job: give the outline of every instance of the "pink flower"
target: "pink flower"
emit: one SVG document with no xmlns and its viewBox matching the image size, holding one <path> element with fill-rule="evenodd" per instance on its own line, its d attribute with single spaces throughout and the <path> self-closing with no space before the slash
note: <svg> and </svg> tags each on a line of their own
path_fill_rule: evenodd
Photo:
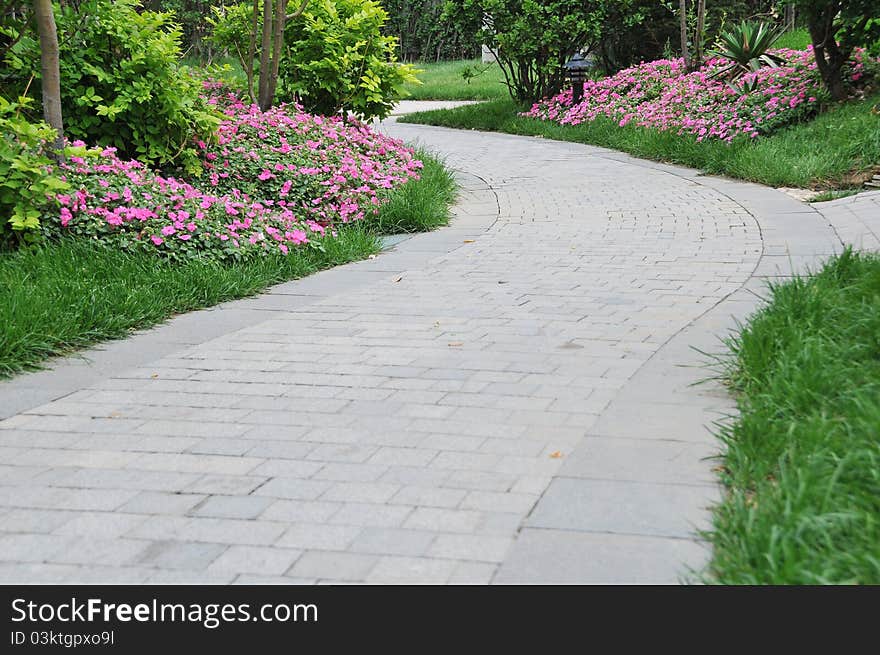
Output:
<svg viewBox="0 0 880 655">
<path fill-rule="evenodd" d="M 308 239 L 306 232 L 300 229 L 295 229 L 285 233 L 285 238 L 289 241 L 297 245 L 307 243 Z"/>
<path fill-rule="evenodd" d="M 154 245 L 158 246 L 165 242 L 164 241 L 161 237 L 160 237 L 156 235 L 152 235 L 150 238 Z"/>
</svg>

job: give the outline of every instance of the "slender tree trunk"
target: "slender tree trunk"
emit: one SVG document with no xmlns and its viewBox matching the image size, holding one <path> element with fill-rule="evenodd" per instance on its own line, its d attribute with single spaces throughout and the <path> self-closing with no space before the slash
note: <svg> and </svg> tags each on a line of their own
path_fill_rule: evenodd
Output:
<svg viewBox="0 0 880 655">
<path fill-rule="evenodd" d="M 64 134 L 61 101 L 59 58 L 59 48 L 52 4 L 51 0 L 34 0 L 34 8 L 39 35 L 41 58 L 41 75 L 43 111 L 46 122 L 55 130 L 56 138 L 53 145 L 58 157 L 62 156 L 64 141 Z"/>
<path fill-rule="evenodd" d="M 679 0 L 680 28 L 681 50 L 685 68 L 689 68 L 689 63 L 687 19 L 687 15 L 686 0 Z"/>
<path fill-rule="evenodd" d="M 261 110 L 266 111 L 271 107 L 273 98 L 269 94 L 269 82 L 271 67 L 272 39 L 273 27 L 273 0 L 263 0 L 263 19 L 260 61 L 258 102 Z"/>
<path fill-rule="evenodd" d="M 287 0 L 277 0 L 275 21 L 273 35 L 273 54 L 268 93 L 270 98 L 274 98 L 278 80 L 284 35 L 284 30 L 286 19 L 286 10 Z"/>
<path fill-rule="evenodd" d="M 256 55 L 256 44 L 257 32 L 259 21 L 259 0 L 253 0 L 251 23 L 251 30 L 247 58 L 244 63 L 247 80 L 247 84 L 249 97 L 252 103 L 255 101 L 254 76 L 254 59 Z"/>
<path fill-rule="evenodd" d="M 786 4 L 784 11 L 784 18 L 785 30 L 793 30 L 795 26 L 796 16 L 796 12 L 794 4 Z"/>
<path fill-rule="evenodd" d="M 691 68 L 695 70 L 702 65 L 703 49 L 703 43 L 705 27 L 705 0 L 698 0 L 697 11 L 697 22 L 696 33 L 694 41 L 694 55 L 691 64 Z"/>
<path fill-rule="evenodd" d="M 309 0 L 302 0 L 297 10 L 291 15 L 286 14 L 288 0 L 276 0 L 273 8 L 273 0 L 263 0 L 263 23 L 260 60 L 259 91 L 258 103 L 262 111 L 266 111 L 272 106 L 276 90 L 283 47 L 284 31 L 286 21 L 302 14 L 308 4 Z"/>
</svg>

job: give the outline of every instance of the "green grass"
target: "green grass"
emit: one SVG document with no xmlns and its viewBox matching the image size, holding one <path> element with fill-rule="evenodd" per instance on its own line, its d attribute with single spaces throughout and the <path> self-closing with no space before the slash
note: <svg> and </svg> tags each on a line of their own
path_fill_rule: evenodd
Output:
<svg viewBox="0 0 880 655">
<path fill-rule="evenodd" d="M 775 186 L 827 189 L 851 187 L 860 182 L 859 176 L 870 177 L 868 171 L 880 164 L 880 133 L 877 116 L 871 113 L 871 107 L 880 101 L 880 93 L 867 98 L 836 106 L 810 121 L 785 128 L 770 137 L 726 143 L 720 142 L 697 142 L 695 138 L 631 125 L 621 127 L 612 119 L 602 118 L 576 126 L 561 126 L 551 122 L 517 116 L 517 106 L 511 100 L 500 100 L 452 109 L 421 112 L 401 117 L 400 122 L 419 123 L 456 128 L 503 132 L 597 145 L 627 152 L 639 157 L 685 165 L 713 174 L 719 174 Z"/>
<path fill-rule="evenodd" d="M 845 252 L 816 274 L 771 287 L 769 304 L 750 318 L 742 332 L 730 341 L 732 356 L 726 362 L 726 377 L 737 395 L 740 416 L 720 433 L 726 449 L 722 476 L 728 490 L 722 503 L 715 511 L 711 541 L 715 550 L 707 575 L 711 581 L 729 584 L 804 584 L 847 583 L 880 584 L 880 256 Z"/>
<path fill-rule="evenodd" d="M 806 29 L 794 29 L 783 34 L 775 43 L 773 48 L 786 48 L 798 50 L 805 50 L 812 42 L 809 33 Z"/>
<path fill-rule="evenodd" d="M 422 150 L 417 150 L 417 157 L 425 163 L 419 183 L 408 183 L 393 192 L 382 207 L 377 223 L 379 234 L 396 234 L 429 231 L 447 224 L 450 217 L 450 207 L 455 199 L 456 185 L 452 172 L 434 155 Z"/>
<path fill-rule="evenodd" d="M 432 63 L 415 63 L 416 67 L 423 71 L 418 76 L 422 84 L 407 84 L 405 90 L 410 94 L 406 99 L 415 100 L 487 100 L 505 98 L 508 94 L 502 72 L 497 64 L 483 65 L 479 59 Z M 477 72 L 486 70 L 468 81 L 462 77 L 462 71 L 469 68 Z"/>
<path fill-rule="evenodd" d="M 850 189 L 845 189 L 824 191 L 816 194 L 808 199 L 808 202 L 813 203 L 830 201 L 855 195 L 859 193 L 861 189 L 857 188 Z"/>
<path fill-rule="evenodd" d="M 377 220 L 341 227 L 338 239 L 327 239 L 325 252 L 301 248 L 286 256 L 279 255 L 231 265 L 197 261 L 177 265 L 146 253 L 125 253 L 85 241 L 71 239 L 0 254 L 0 379 L 25 371 L 36 369 L 48 358 L 67 354 L 104 340 L 124 338 L 133 331 L 153 326 L 176 314 L 255 294 L 272 284 L 299 278 L 329 267 L 362 259 L 379 251 L 378 235 L 404 231 L 430 230 L 446 222 L 455 193 L 453 177 L 438 160 L 421 151 L 425 167 L 421 180 L 411 181 L 391 193 Z"/>
</svg>

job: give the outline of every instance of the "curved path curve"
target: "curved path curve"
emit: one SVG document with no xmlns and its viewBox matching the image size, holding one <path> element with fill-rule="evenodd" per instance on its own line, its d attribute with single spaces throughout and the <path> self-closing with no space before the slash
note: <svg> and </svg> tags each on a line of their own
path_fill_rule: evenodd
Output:
<svg viewBox="0 0 880 655">
<path fill-rule="evenodd" d="M 463 189 L 451 227 L 405 240 L 381 256 L 276 287 L 262 296 L 179 317 L 161 327 L 0 386 L 0 548 L 0 580 L 34 582 L 677 582 L 702 566 L 707 554 L 694 532 L 708 527 L 706 507 L 718 497 L 709 460 L 716 447 L 707 425 L 732 408 L 722 389 L 690 384 L 709 375 L 693 347 L 719 350 L 718 337 L 752 309 L 765 277 L 784 275 L 840 248 L 834 229 L 819 213 L 774 191 L 638 160 L 606 150 L 543 140 L 391 123 L 382 129 L 441 151 L 459 172 Z"/>
</svg>

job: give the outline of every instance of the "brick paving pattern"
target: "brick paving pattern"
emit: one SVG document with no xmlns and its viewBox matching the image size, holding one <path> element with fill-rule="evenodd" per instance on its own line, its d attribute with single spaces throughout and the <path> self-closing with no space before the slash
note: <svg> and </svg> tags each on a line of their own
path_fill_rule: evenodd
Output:
<svg viewBox="0 0 880 655">
<path fill-rule="evenodd" d="M 0 385 L 0 580 L 7 582 L 202 582 L 219 583 L 408 582 L 453 583 L 526 582 L 676 582 L 701 565 L 707 555 L 694 530 L 706 527 L 706 508 L 717 496 L 710 459 L 716 446 L 707 426 L 732 406 L 722 389 L 690 383 L 708 375 L 692 346 L 719 350 L 717 338 L 753 308 L 760 285 L 840 249 L 838 233 L 819 212 L 769 189 L 712 178 L 586 146 L 390 123 L 383 129 L 437 148 L 461 174 L 462 192 L 451 227 L 408 239 L 376 258 L 275 287 L 262 296 L 187 315 L 154 330 Z M 847 218 L 849 241 L 869 221 Z"/>
</svg>

